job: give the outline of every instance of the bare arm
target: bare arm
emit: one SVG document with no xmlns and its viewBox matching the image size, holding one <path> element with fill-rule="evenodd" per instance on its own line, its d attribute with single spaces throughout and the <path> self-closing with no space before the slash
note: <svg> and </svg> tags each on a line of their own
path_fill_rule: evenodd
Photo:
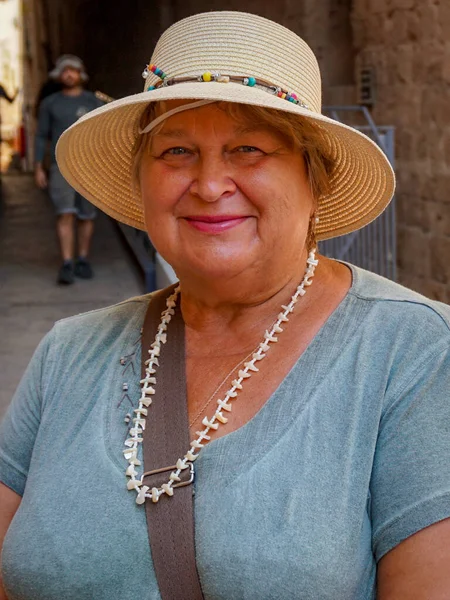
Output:
<svg viewBox="0 0 450 600">
<path fill-rule="evenodd" d="M 2 547 L 4 538 L 11 522 L 21 502 L 21 496 L 16 493 L 4 484 L 0 483 L 0 547 Z M 8 600 L 2 584 L 1 571 L 0 572 L 0 600 Z"/>
<path fill-rule="evenodd" d="M 388 553 L 380 560 L 378 570 L 378 587 L 377 600 L 448 600 L 450 596 L 450 519 L 446 519 L 420 531 L 408 538 Z"/>
<path fill-rule="evenodd" d="M 51 122 L 50 109 L 47 98 L 41 104 L 39 111 L 37 129 L 35 139 L 35 181 L 38 187 L 44 189 L 48 186 L 47 175 L 42 165 L 44 158 L 48 139 L 50 134 Z"/>
</svg>

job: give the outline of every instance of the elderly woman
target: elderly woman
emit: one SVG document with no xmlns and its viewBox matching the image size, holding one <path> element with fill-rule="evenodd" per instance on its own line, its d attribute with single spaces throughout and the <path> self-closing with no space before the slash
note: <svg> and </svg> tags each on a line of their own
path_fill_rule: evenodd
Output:
<svg viewBox="0 0 450 600">
<path fill-rule="evenodd" d="M 85 116 L 62 136 L 57 152 L 60 168 L 71 185 L 113 217 L 147 231 L 155 247 L 176 271 L 180 286 L 58 322 L 37 349 L 2 425 L 0 451 L 4 598 L 44 600 L 195 598 L 230 599 L 436 600 L 450 597 L 449 309 L 359 268 L 319 256 L 315 241 L 351 232 L 373 220 L 390 201 L 395 183 L 391 169 L 380 149 L 362 134 L 320 115 L 320 77 L 314 55 L 303 41 L 282 26 L 252 14 L 213 11 L 180 21 L 163 35 L 146 70 L 144 92 L 109 104 Z M 195 517 L 195 547 L 177 541 L 189 533 L 189 501 Z M 199 592 L 175 592 L 177 581 L 195 580 L 198 570 Z M 164 469 L 159 482 L 142 472 L 146 469 Z M 185 436 L 177 420 L 186 413 Z M 144 367 L 140 376 L 142 327 Z"/>
</svg>

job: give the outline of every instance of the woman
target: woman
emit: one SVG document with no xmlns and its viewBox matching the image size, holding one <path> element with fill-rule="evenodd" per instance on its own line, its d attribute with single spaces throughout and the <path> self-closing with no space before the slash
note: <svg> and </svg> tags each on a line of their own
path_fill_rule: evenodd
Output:
<svg viewBox="0 0 450 600">
<path fill-rule="evenodd" d="M 138 435 L 154 407 L 143 405 L 166 360 L 164 342 L 171 337 L 173 307 L 181 307 L 186 343 L 187 406 L 192 444 L 183 460 L 196 454 L 195 513 L 196 563 L 205 599 L 438 599 L 450 595 L 450 470 L 448 458 L 450 309 L 360 269 L 317 255 L 315 241 L 353 231 L 375 218 L 389 202 L 395 186 L 392 171 L 382 152 L 362 134 L 320 115 L 319 71 L 309 47 L 292 32 L 263 18 L 242 13 L 214 12 L 190 17 L 171 27 L 162 37 L 145 72 L 145 91 L 89 113 L 62 136 L 58 149 L 59 166 L 71 185 L 112 216 L 148 231 L 155 247 L 177 272 L 181 289 L 170 294 L 139 390 L 140 333 L 150 298 L 146 296 L 59 322 L 41 343 L 20 385 L 3 425 L 0 451 L 4 532 L 3 561 L 4 588 L 11 598 L 159 598 L 142 503 L 171 501 L 173 478 L 154 488 L 140 484 L 139 445 L 128 441 Z M 138 423 L 125 423 L 134 409 Z"/>
</svg>

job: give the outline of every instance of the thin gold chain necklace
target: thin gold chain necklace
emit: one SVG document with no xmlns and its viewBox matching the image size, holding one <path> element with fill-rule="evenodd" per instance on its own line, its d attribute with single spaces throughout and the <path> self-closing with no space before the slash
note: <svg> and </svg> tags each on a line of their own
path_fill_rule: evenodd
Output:
<svg viewBox="0 0 450 600">
<path fill-rule="evenodd" d="M 239 367 L 246 361 L 256 352 L 257 348 L 250 352 L 247 356 L 237 363 L 227 374 L 209 397 L 207 401 L 201 408 L 193 419 L 193 420 L 188 423 L 190 427 L 195 423 L 204 411 L 209 405 L 212 401 L 216 395 L 225 383 L 236 370 Z"/>
</svg>

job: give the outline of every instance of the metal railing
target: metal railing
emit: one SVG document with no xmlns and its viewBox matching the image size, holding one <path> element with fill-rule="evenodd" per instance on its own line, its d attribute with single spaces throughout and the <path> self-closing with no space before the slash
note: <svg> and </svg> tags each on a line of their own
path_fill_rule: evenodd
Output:
<svg viewBox="0 0 450 600">
<path fill-rule="evenodd" d="M 324 255 L 351 263 L 384 276 L 392 280 L 396 280 L 396 224 L 395 197 L 385 211 L 374 221 L 360 230 L 333 239 L 320 242 L 320 251 Z M 336 120 L 347 124 L 364 133 L 379 145 L 385 153 L 393 168 L 395 164 L 394 150 L 395 146 L 395 131 L 393 126 L 377 126 L 367 108 L 363 106 L 329 106 L 324 108 L 324 113 Z M 347 114 L 351 114 L 353 118 L 349 119 Z M 349 124 L 349 120 L 354 122 Z"/>
</svg>

